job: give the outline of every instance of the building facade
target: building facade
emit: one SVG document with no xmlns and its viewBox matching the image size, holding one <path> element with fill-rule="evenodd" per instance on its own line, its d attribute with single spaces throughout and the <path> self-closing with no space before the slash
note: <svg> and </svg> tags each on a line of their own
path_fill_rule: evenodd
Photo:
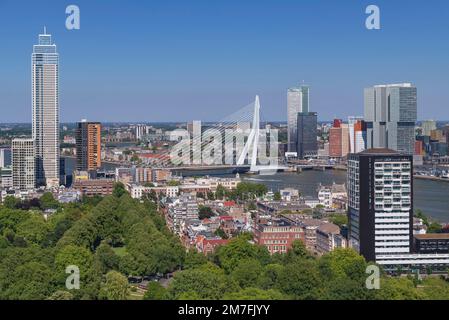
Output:
<svg viewBox="0 0 449 320">
<path fill-rule="evenodd" d="M 12 172 L 13 188 L 20 190 L 30 190 L 36 188 L 35 171 L 35 145 L 33 139 L 21 139 L 17 138 L 12 140 Z"/>
<path fill-rule="evenodd" d="M 420 254 L 449 254 L 449 234 L 445 233 L 439 234 L 414 234 L 414 252 Z"/>
<path fill-rule="evenodd" d="M 101 167 L 101 124 L 98 122 L 91 122 L 83 121 L 78 123 L 77 122 L 76 137 L 76 154 L 77 160 L 76 169 L 82 171 L 87 171 L 96 170 Z"/>
<path fill-rule="evenodd" d="M 54 187 L 59 185 L 59 55 L 56 49 L 56 45 L 52 43 L 51 35 L 47 34 L 45 29 L 44 34 L 40 34 L 38 44 L 33 46 L 32 61 L 32 134 L 35 142 L 36 170 L 36 180 L 39 185 L 45 185 L 49 187 Z"/>
<path fill-rule="evenodd" d="M 301 226 L 290 221 L 284 218 L 271 219 L 267 220 L 262 218 L 263 219 L 257 219 L 254 230 L 254 239 L 257 244 L 266 247 L 271 254 L 278 253 L 286 253 L 291 248 L 294 241 L 299 240 L 305 242 L 305 237 L 304 232 Z"/>
<path fill-rule="evenodd" d="M 114 187 L 114 180 L 108 179 L 94 179 L 88 180 L 78 179 L 73 182 L 73 189 L 79 191 L 81 195 L 86 196 L 107 196 L 112 194 Z"/>
<path fill-rule="evenodd" d="M 316 252 L 321 255 L 328 253 L 332 251 L 337 248 L 346 248 L 346 240 L 340 233 L 340 229 L 337 225 L 330 223 L 320 225 L 316 231 Z"/>
<path fill-rule="evenodd" d="M 302 159 L 308 157 L 316 157 L 318 153 L 317 130 L 317 113 L 313 112 L 303 113 L 301 112 L 297 114 L 297 152 L 298 158 Z"/>
<path fill-rule="evenodd" d="M 424 120 L 426 121 L 422 121 L 421 125 L 422 131 L 422 135 L 425 136 L 430 136 L 432 131 L 437 129 L 436 122 L 437 121 L 431 120 Z"/>
<path fill-rule="evenodd" d="M 350 144 L 350 153 L 358 153 L 364 151 L 366 148 L 367 141 L 367 137 L 366 124 L 363 117 L 348 117 L 348 124 Z"/>
<path fill-rule="evenodd" d="M 0 168 L 4 168 L 10 166 L 11 164 L 11 149 L 7 148 L 0 148 Z"/>
<path fill-rule="evenodd" d="M 288 147 L 287 145 L 288 152 L 297 152 L 297 116 L 299 112 L 308 113 L 309 111 L 309 94 L 310 88 L 306 85 L 301 85 L 301 86 L 288 89 L 287 96 L 287 106 L 288 142 Z"/>
<path fill-rule="evenodd" d="M 365 100 L 365 120 L 367 124 L 367 148 L 387 148 L 407 154 L 413 154 L 414 150 L 415 132 L 415 125 L 417 118 L 417 91 L 416 87 L 409 83 L 400 84 L 378 85 L 370 88 L 366 88 L 364 92 Z"/>
<path fill-rule="evenodd" d="M 348 125 L 337 121 L 336 123 L 334 120 L 334 126 L 329 129 L 329 157 L 338 158 L 342 158 L 347 156 L 350 151 L 349 130 Z"/>
<path fill-rule="evenodd" d="M 349 230 L 348 239 L 351 246 L 369 261 L 376 261 L 380 255 L 401 254 L 410 254 L 413 234 L 413 157 L 409 155 L 404 155 L 389 149 L 369 149 L 357 154 L 350 154 L 348 161 L 347 183 L 348 187 L 348 224 Z"/>
</svg>

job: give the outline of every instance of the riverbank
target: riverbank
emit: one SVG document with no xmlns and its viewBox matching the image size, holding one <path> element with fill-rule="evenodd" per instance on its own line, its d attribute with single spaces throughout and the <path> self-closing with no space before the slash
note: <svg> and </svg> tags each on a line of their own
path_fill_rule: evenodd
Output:
<svg viewBox="0 0 449 320">
<path fill-rule="evenodd" d="M 312 170 L 299 173 L 288 173 L 286 172 L 268 176 L 256 175 L 241 175 L 243 181 L 262 183 L 267 185 L 268 189 L 274 191 L 279 191 L 280 189 L 291 188 L 298 189 L 301 194 L 317 198 L 317 189 L 319 184 L 330 185 L 333 183 L 341 184 L 346 183 L 346 172 L 339 170 L 313 171 Z M 449 222 L 449 183 L 431 179 L 414 179 L 414 210 L 420 210 L 427 216 L 433 220 L 443 224 Z"/>
<path fill-rule="evenodd" d="M 432 181 L 441 182 L 449 182 L 449 178 L 444 178 L 432 176 L 416 175 L 414 175 L 414 178 L 417 179 Z"/>
</svg>

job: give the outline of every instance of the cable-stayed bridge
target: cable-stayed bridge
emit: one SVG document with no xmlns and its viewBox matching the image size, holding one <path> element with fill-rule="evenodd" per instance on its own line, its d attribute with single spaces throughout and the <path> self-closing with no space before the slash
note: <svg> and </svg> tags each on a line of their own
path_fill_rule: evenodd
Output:
<svg viewBox="0 0 449 320">
<path fill-rule="evenodd" d="M 192 138 L 189 134 L 179 133 L 181 138 L 185 138 L 183 149 L 180 156 L 176 153 L 168 151 L 161 155 L 159 160 L 153 166 L 171 170 L 176 173 L 193 174 L 204 171 L 211 174 L 215 172 L 230 173 L 242 173 L 247 172 L 263 174 L 271 174 L 288 169 L 288 167 L 279 165 L 277 131 L 270 129 L 261 129 L 260 114 L 261 109 L 259 96 L 255 96 L 255 101 L 242 108 L 210 127 L 203 133 Z M 209 149 L 213 149 L 212 153 L 216 160 L 212 163 L 207 163 L 204 158 L 205 153 L 210 152 Z M 228 135 L 230 129 L 234 129 L 232 140 L 225 140 L 223 145 L 222 137 Z M 201 159 L 192 161 L 192 155 L 201 155 Z M 241 128 L 240 125 L 251 123 L 250 128 Z M 211 134 L 217 141 L 208 139 Z M 211 147 L 212 140 L 215 144 L 215 148 Z M 222 145 L 218 145 L 218 139 Z M 173 158 L 179 158 L 176 162 Z M 236 143 L 239 138 L 240 144 Z"/>
</svg>

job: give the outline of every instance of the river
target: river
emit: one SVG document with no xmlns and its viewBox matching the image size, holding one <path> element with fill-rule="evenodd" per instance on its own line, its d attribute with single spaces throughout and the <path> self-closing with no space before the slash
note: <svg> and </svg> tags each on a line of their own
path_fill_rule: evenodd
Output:
<svg viewBox="0 0 449 320">
<path fill-rule="evenodd" d="M 328 170 L 324 172 L 318 171 L 305 171 L 299 174 L 293 173 L 278 173 L 274 175 L 265 176 L 257 175 L 247 175 L 243 176 L 243 180 L 251 182 L 263 183 L 267 185 L 270 190 L 277 191 L 280 189 L 291 187 L 299 190 L 304 195 L 317 197 L 317 188 L 319 184 L 330 185 L 334 182 L 338 184 L 346 183 L 346 171 Z M 449 183 L 425 180 L 414 179 L 414 209 L 420 209 L 427 215 L 433 219 L 440 222 L 449 222 Z"/>
<path fill-rule="evenodd" d="M 317 188 L 319 184 L 330 185 L 334 182 L 339 184 L 346 183 L 346 171 L 327 170 L 325 171 L 305 171 L 299 174 L 286 172 L 268 176 L 258 175 L 241 175 L 244 181 L 254 182 L 266 184 L 269 189 L 276 191 L 287 187 L 298 189 L 303 195 L 317 197 Z M 449 223 L 449 183 L 426 180 L 414 179 L 414 210 L 419 209 L 436 221 Z M 66 173 L 71 175 L 76 160 L 72 158 L 66 158 Z M 103 169 L 112 170 L 118 165 L 110 164 L 105 164 Z"/>
</svg>

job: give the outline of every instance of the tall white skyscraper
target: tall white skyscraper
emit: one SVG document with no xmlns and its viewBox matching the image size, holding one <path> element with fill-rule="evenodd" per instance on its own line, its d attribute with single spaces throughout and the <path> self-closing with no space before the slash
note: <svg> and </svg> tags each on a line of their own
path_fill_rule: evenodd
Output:
<svg viewBox="0 0 449 320">
<path fill-rule="evenodd" d="M 410 154 L 414 154 L 415 130 L 415 125 L 417 118 L 417 91 L 416 87 L 409 83 L 380 85 L 365 89 L 365 119 L 367 126 L 367 148 L 389 148 L 403 153 Z"/>
<path fill-rule="evenodd" d="M 297 152 L 297 121 L 298 113 L 309 113 L 309 86 L 301 85 L 300 87 L 290 88 L 287 93 L 287 113 L 288 135 L 288 152 Z"/>
<path fill-rule="evenodd" d="M 33 46 L 32 61 L 32 133 L 35 144 L 36 168 L 36 181 L 38 185 L 45 185 L 49 187 L 59 186 L 59 56 L 56 49 L 56 45 L 52 43 L 51 35 L 47 33 L 44 27 L 44 34 L 40 34 L 38 44 Z"/>
</svg>

